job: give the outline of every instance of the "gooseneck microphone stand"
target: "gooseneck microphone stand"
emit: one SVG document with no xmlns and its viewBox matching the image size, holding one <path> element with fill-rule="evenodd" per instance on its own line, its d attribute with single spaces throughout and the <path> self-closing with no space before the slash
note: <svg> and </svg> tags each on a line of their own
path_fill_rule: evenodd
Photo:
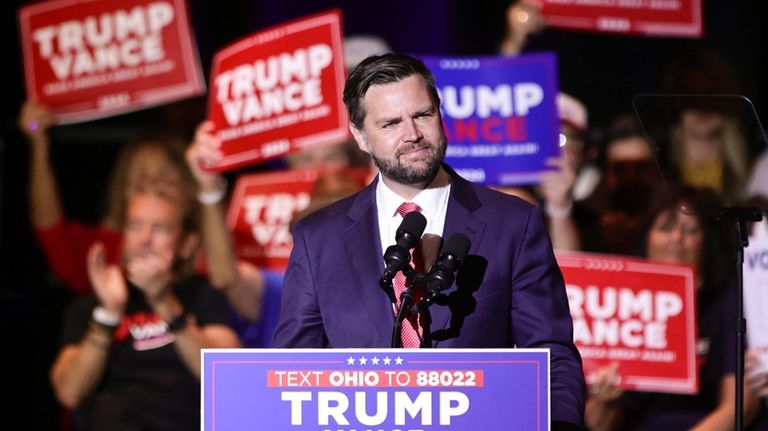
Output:
<svg viewBox="0 0 768 431">
<path fill-rule="evenodd" d="M 392 333 L 391 348 L 402 348 L 402 323 L 408 317 L 415 302 L 413 285 L 421 283 L 425 280 L 426 274 L 420 273 L 416 273 L 413 268 L 408 265 L 402 271 L 406 281 L 406 286 L 400 296 L 400 303 L 395 312 L 395 320 Z M 420 347 L 425 347 L 423 338 Z M 429 332 L 429 327 L 422 329 Z"/>
<path fill-rule="evenodd" d="M 416 273 L 414 268 L 410 266 L 410 256 L 401 255 L 403 249 L 393 249 L 392 253 L 388 250 L 386 254 L 393 261 L 405 262 L 405 265 L 400 265 L 406 281 L 405 289 L 401 294 L 399 307 L 395 307 L 395 323 L 393 329 L 391 347 L 396 348 L 402 347 L 402 322 L 410 315 L 418 315 L 422 332 L 420 343 L 420 348 L 427 348 L 432 347 L 431 332 L 431 316 L 428 310 L 438 296 L 440 292 L 450 287 L 453 283 L 455 275 L 465 258 L 470 247 L 470 239 L 462 233 L 454 233 L 447 241 L 440 255 L 427 273 Z M 380 281 L 381 287 L 391 295 L 390 298 L 396 305 L 392 283 L 395 274 L 391 271 L 385 271 L 385 276 Z M 424 293 L 417 304 L 414 295 L 413 284 L 422 287 Z"/>
<path fill-rule="evenodd" d="M 433 303 L 435 297 L 431 297 L 427 302 L 427 295 L 418 302 L 415 301 L 413 284 L 424 284 L 427 279 L 427 273 L 417 273 L 412 268 L 404 271 L 406 278 L 406 286 L 401 295 L 400 300 L 400 306 L 396 308 L 396 313 L 392 336 L 391 345 L 392 348 L 402 348 L 402 323 L 409 315 L 418 313 L 422 332 L 420 344 L 420 348 L 432 348 L 431 327 L 431 315 L 428 311 L 428 307 Z"/>
</svg>

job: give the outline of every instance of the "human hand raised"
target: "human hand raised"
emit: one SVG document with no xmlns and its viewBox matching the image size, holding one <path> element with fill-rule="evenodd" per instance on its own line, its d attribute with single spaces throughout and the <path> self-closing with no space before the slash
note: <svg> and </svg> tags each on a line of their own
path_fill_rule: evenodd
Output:
<svg viewBox="0 0 768 431">
<path fill-rule="evenodd" d="M 623 395 L 624 391 L 619 385 L 621 381 L 621 377 L 618 371 L 619 366 L 617 362 L 613 362 L 609 365 L 601 368 L 597 370 L 595 379 L 589 386 L 589 393 L 595 400 L 606 403 L 615 401 Z"/>
<path fill-rule="evenodd" d="M 546 172 L 541 175 L 540 191 L 544 200 L 545 208 L 548 213 L 561 214 L 569 215 L 572 204 L 571 194 L 576 178 L 575 171 L 566 163 L 564 158 L 560 157 L 558 158 L 548 158 L 547 165 L 556 167 L 556 170 Z"/>
<path fill-rule="evenodd" d="M 53 117 L 48 108 L 43 105 L 31 100 L 26 100 L 22 106 L 19 115 L 18 122 L 18 126 L 22 132 L 32 144 L 41 143 L 47 143 L 47 133 L 50 127 L 54 124 Z"/>
<path fill-rule="evenodd" d="M 502 54 L 511 55 L 516 55 L 520 53 L 529 35 L 538 33 L 544 29 L 546 21 L 541 11 L 543 6 L 541 0 L 519 0 L 508 7 L 506 14 L 507 29 L 505 38 L 502 42 L 501 47 Z"/>
<path fill-rule="evenodd" d="M 215 192 L 221 190 L 224 185 L 224 177 L 219 173 L 203 168 L 207 165 L 214 165 L 220 162 L 223 156 L 221 150 L 221 141 L 213 134 L 214 126 L 213 122 L 209 121 L 204 121 L 197 126 L 193 142 L 186 151 L 187 162 L 194 176 L 198 182 L 202 192 Z"/>
</svg>

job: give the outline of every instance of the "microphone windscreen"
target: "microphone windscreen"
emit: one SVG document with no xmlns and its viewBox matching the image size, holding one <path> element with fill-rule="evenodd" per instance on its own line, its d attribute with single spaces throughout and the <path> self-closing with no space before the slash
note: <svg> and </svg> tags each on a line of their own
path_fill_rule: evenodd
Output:
<svg viewBox="0 0 768 431">
<path fill-rule="evenodd" d="M 421 237 L 426 227 L 427 221 L 423 214 L 417 211 L 413 211 L 405 215 L 397 232 L 398 238 L 403 231 L 413 236 L 417 239 Z"/>
<path fill-rule="evenodd" d="M 470 242 L 469 238 L 465 235 L 460 233 L 456 233 L 451 236 L 447 241 L 443 249 L 443 254 L 450 254 L 456 257 L 461 261 L 463 261 L 467 254 L 470 247 Z"/>
</svg>

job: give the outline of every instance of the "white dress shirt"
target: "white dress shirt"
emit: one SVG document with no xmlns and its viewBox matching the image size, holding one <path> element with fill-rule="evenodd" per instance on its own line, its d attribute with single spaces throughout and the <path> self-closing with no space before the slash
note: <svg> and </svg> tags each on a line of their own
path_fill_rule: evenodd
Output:
<svg viewBox="0 0 768 431">
<path fill-rule="evenodd" d="M 396 243 L 396 232 L 403 219 L 396 209 L 404 202 L 412 202 L 417 204 L 420 208 L 427 221 L 424 235 L 430 234 L 442 237 L 443 233 L 450 189 L 450 183 L 445 186 L 423 190 L 411 200 L 405 200 L 387 187 L 379 176 L 376 192 L 376 201 L 378 212 L 378 219 L 382 249 L 381 253 L 382 257 L 387 248 Z"/>
</svg>

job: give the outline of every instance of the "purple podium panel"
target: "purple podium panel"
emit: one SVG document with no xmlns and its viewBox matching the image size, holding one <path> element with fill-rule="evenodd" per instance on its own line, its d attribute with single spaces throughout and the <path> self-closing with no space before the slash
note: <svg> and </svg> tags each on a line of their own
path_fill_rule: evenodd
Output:
<svg viewBox="0 0 768 431">
<path fill-rule="evenodd" d="M 202 424 L 205 431 L 271 430 L 363 431 L 450 430 L 548 430 L 550 426 L 549 383 L 549 351 L 545 349 L 207 349 L 203 351 L 202 400 Z"/>
</svg>

